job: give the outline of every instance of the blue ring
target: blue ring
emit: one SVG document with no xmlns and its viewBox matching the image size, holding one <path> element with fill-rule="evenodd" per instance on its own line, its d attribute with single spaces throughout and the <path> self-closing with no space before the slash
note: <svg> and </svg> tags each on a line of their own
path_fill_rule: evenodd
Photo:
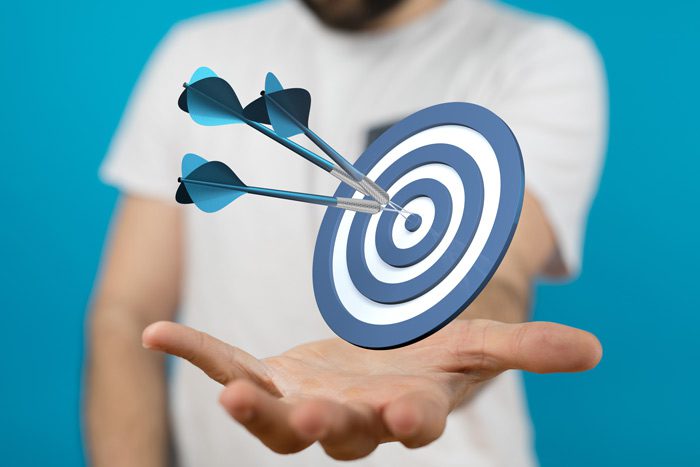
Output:
<svg viewBox="0 0 700 467">
<path fill-rule="evenodd" d="M 419 179 L 404 187 L 392 197 L 392 201 L 401 206 L 405 206 L 416 198 L 427 197 L 431 199 L 435 207 L 435 215 L 433 221 L 425 235 L 420 241 L 410 248 L 398 248 L 394 242 L 392 235 L 393 229 L 398 213 L 394 211 L 386 211 L 382 213 L 378 223 L 375 241 L 378 254 L 383 261 L 396 268 L 411 266 L 425 259 L 438 245 L 446 233 L 452 213 L 452 201 L 448 189 L 438 181 L 430 179 Z"/>
<path fill-rule="evenodd" d="M 386 170 L 377 180 L 380 186 L 390 186 L 405 174 L 423 165 L 437 163 L 442 163 L 451 167 L 459 174 L 464 188 L 465 205 L 463 215 L 452 242 L 436 262 L 420 275 L 401 283 L 386 283 L 375 278 L 370 271 L 364 255 L 366 237 L 370 216 L 355 216 L 350 229 L 347 248 L 347 261 L 350 277 L 355 286 L 362 295 L 375 302 L 387 304 L 403 303 L 424 294 L 444 279 L 459 262 L 469 246 L 479 224 L 483 205 L 483 181 L 477 164 L 469 155 L 457 147 L 444 144 L 436 144 L 418 148 L 404 156 Z M 436 205 L 436 210 L 442 207 Z"/>
<path fill-rule="evenodd" d="M 339 299 L 336 287 L 347 287 L 347 284 L 336 284 L 333 274 L 333 251 L 340 222 L 344 214 L 342 210 L 328 209 L 322 221 L 314 251 L 313 270 L 313 283 L 316 300 L 323 319 L 338 336 L 349 342 L 361 347 L 377 349 L 395 348 L 413 343 L 437 331 L 463 312 L 468 305 L 477 297 L 497 269 L 512 239 L 522 206 L 525 179 L 522 158 L 518 144 L 510 129 L 497 115 L 479 105 L 464 103 L 444 103 L 419 111 L 394 125 L 373 142 L 355 163 L 356 168 L 367 174 L 387 153 L 403 141 L 416 134 L 434 127 L 449 125 L 458 125 L 470 128 L 481 134 L 494 150 L 500 170 L 501 188 L 498 208 L 492 231 L 479 258 L 455 288 L 438 303 L 413 318 L 393 324 L 376 325 L 359 320 L 350 313 Z M 350 186 L 340 185 L 334 196 L 350 197 L 355 192 Z"/>
</svg>

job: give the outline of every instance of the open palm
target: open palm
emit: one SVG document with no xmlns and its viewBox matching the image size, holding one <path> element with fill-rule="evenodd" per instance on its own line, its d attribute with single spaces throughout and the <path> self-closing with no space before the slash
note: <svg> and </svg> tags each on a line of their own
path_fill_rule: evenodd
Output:
<svg viewBox="0 0 700 467">
<path fill-rule="evenodd" d="M 322 340 L 298 346 L 278 356 L 260 360 L 241 350 L 196 330 L 170 322 L 159 322 L 148 327 L 143 334 L 144 346 L 185 358 L 203 370 L 208 376 L 226 386 L 220 397 L 220 403 L 233 417 L 272 450 L 282 453 L 297 452 L 318 441 L 329 455 L 337 459 L 354 459 L 368 455 L 382 442 L 399 441 L 408 447 L 418 447 L 429 443 L 442 435 L 448 413 L 466 399 L 484 382 L 509 369 L 521 369 L 538 373 L 580 371 L 595 367 L 601 356 L 600 344 L 592 334 L 569 327 L 552 323 L 507 324 L 485 320 L 457 320 L 435 334 L 415 344 L 399 349 L 380 351 L 358 348 L 339 339 Z"/>
</svg>

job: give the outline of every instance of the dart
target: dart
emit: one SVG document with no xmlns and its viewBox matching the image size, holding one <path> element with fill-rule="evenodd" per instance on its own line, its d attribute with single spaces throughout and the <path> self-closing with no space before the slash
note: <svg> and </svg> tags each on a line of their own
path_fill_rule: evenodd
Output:
<svg viewBox="0 0 700 467">
<path fill-rule="evenodd" d="M 177 102 L 180 109 L 190 114 L 191 118 L 197 123 L 206 126 L 214 126 L 243 123 L 251 127 L 280 144 L 364 194 L 376 198 L 373 194 L 377 191 L 370 189 L 366 182 L 360 183 L 344 170 L 300 145 L 279 134 L 261 123 L 247 117 L 233 88 L 224 80 L 216 75 L 210 68 L 200 67 L 195 72 L 188 83 L 182 84 L 185 88 Z M 380 196 L 379 202 L 383 204 L 384 197 Z"/>
<path fill-rule="evenodd" d="M 240 179 L 230 167 L 220 161 L 210 161 L 191 153 L 184 156 L 182 162 L 182 175 L 178 180 L 180 185 L 176 193 L 176 201 L 181 204 L 195 204 L 200 210 L 210 213 L 218 211 L 246 193 L 251 194 L 327 206 L 359 212 L 373 214 L 382 211 L 382 207 L 377 201 L 351 198 L 342 198 L 249 186 Z"/>
<path fill-rule="evenodd" d="M 268 73 L 265 82 L 265 90 L 261 92 L 262 96 L 249 104 L 244 110 L 244 115 L 255 122 L 270 124 L 278 135 L 288 138 L 302 133 L 328 156 L 361 186 L 367 190 L 362 192 L 368 194 L 384 205 L 390 202 L 388 194 L 372 180 L 358 170 L 323 139 L 308 127 L 311 99 L 310 93 L 306 89 L 300 88 L 293 88 L 285 89 L 273 73 Z"/>
</svg>

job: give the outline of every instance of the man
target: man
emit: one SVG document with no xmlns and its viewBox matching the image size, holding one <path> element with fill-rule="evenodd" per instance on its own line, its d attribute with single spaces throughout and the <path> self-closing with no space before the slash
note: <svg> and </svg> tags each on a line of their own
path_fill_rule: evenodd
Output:
<svg viewBox="0 0 700 467">
<path fill-rule="evenodd" d="M 306 5 L 288 1 L 206 16 L 177 25 L 161 44 L 142 77 L 101 173 L 104 179 L 123 190 L 91 315 L 87 389 L 87 433 L 90 459 L 97 466 L 161 466 L 170 463 L 168 441 L 172 433 L 177 461 L 183 466 L 324 465 L 335 459 L 359 459 L 362 466 L 526 466 L 535 464 L 529 426 L 518 373 L 507 369 L 541 372 L 586 370 L 596 365 L 602 352 L 596 339 L 588 333 L 552 323 L 521 323 L 527 320 L 533 281 L 541 275 L 564 277 L 577 273 L 586 213 L 596 185 L 604 144 L 606 107 L 603 74 L 596 51 L 586 37 L 559 22 L 529 15 L 492 2 L 463 0 L 305 0 Z M 524 152 L 527 186 L 521 221 L 506 258 L 480 297 L 457 320 L 422 342 L 392 351 L 361 350 L 334 337 L 320 317 L 311 290 L 311 252 L 323 212 L 318 207 L 245 197 L 213 216 L 173 203 L 181 155 L 190 152 L 231 164 L 241 176 L 257 185 L 331 194 L 337 181 L 246 127 L 199 128 L 175 106 L 183 81 L 204 64 L 230 80 L 244 103 L 258 96 L 266 71 L 274 71 L 288 86 L 306 86 L 314 97 L 310 125 L 351 161 L 361 153 L 371 133 L 424 107 L 446 101 L 470 101 L 492 109 L 511 126 Z M 161 350 L 192 362 L 177 361 L 167 378 L 162 354 Z"/>
</svg>

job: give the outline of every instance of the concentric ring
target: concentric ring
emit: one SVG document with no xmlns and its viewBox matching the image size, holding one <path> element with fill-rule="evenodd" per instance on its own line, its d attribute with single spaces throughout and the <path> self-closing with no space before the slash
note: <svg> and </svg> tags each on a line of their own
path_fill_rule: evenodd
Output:
<svg viewBox="0 0 700 467">
<path fill-rule="evenodd" d="M 411 115 L 386 131 L 359 158 L 355 166 L 386 189 L 394 201 L 413 205 L 425 221 L 413 233 L 397 222 L 396 213 L 386 212 L 373 216 L 334 209 L 328 209 L 321 225 L 314 254 L 314 292 L 323 318 L 340 337 L 358 346 L 380 349 L 406 345 L 435 332 L 464 310 L 483 288 L 497 268 L 511 240 L 521 209 L 524 186 L 522 158 L 515 138 L 505 123 L 493 113 L 474 104 L 450 103 L 434 106 Z M 361 198 L 351 187 L 341 185 L 335 196 Z"/>
<path fill-rule="evenodd" d="M 434 213 L 429 225 L 425 226 L 425 232 L 419 232 L 414 235 L 419 238 L 411 247 L 402 247 L 398 245 L 395 230 L 395 224 L 404 218 L 398 219 L 398 212 L 384 211 L 379 219 L 375 241 L 380 258 L 388 264 L 394 267 L 405 267 L 413 265 L 421 261 L 435 249 L 446 233 L 452 212 L 452 202 L 449 191 L 444 185 L 432 179 L 422 179 L 414 182 L 400 190 L 392 199 L 397 205 L 406 206 L 417 198 L 426 198 L 430 200 L 433 206 L 439 206 L 439 209 L 432 208 Z M 425 216 L 421 216 L 421 225 L 423 220 Z M 361 244 L 364 248 L 364 238 Z M 408 230 L 405 224 L 404 229 Z"/>
<path fill-rule="evenodd" d="M 363 296 L 375 302 L 388 304 L 401 303 L 414 299 L 431 289 L 453 269 L 464 254 L 474 235 L 479 224 L 483 202 L 483 183 L 479 169 L 471 157 L 465 157 L 465 152 L 453 146 L 444 144 L 433 144 L 416 149 L 405 155 L 384 172 L 376 181 L 381 186 L 391 186 L 402 176 L 419 167 L 430 164 L 443 164 L 455 170 L 461 178 L 466 202 L 462 216 L 453 238 L 446 247 L 446 249 L 428 269 L 415 277 L 400 283 L 389 283 L 376 278 L 370 271 L 364 254 L 367 229 L 371 215 L 355 216 L 350 229 L 347 251 L 347 261 L 349 273 L 354 285 Z M 434 188 L 434 183 L 442 187 L 449 194 L 449 189 L 435 181 L 429 184 L 416 181 L 406 186 L 402 191 L 412 188 L 419 190 L 416 194 L 431 198 L 435 206 L 436 217 L 439 219 L 452 213 L 451 202 L 446 206 L 447 201 L 430 188 Z M 430 243 L 425 243 L 432 249 L 420 248 L 421 244 L 407 250 L 408 260 L 413 255 L 425 258 L 437 247 L 439 242 L 431 242 L 430 234 L 443 240 L 450 223 L 445 222 L 441 229 L 431 229 L 426 237 Z M 377 250 L 380 256 L 392 253 L 393 249 L 383 250 L 384 242 L 377 242 Z M 388 237 L 389 233 L 381 229 L 383 213 L 380 217 L 376 236 Z M 411 261 L 408 267 L 418 261 Z M 376 241 L 370 237 L 367 241 Z M 470 193 L 466 194 L 468 186 Z"/>
</svg>

